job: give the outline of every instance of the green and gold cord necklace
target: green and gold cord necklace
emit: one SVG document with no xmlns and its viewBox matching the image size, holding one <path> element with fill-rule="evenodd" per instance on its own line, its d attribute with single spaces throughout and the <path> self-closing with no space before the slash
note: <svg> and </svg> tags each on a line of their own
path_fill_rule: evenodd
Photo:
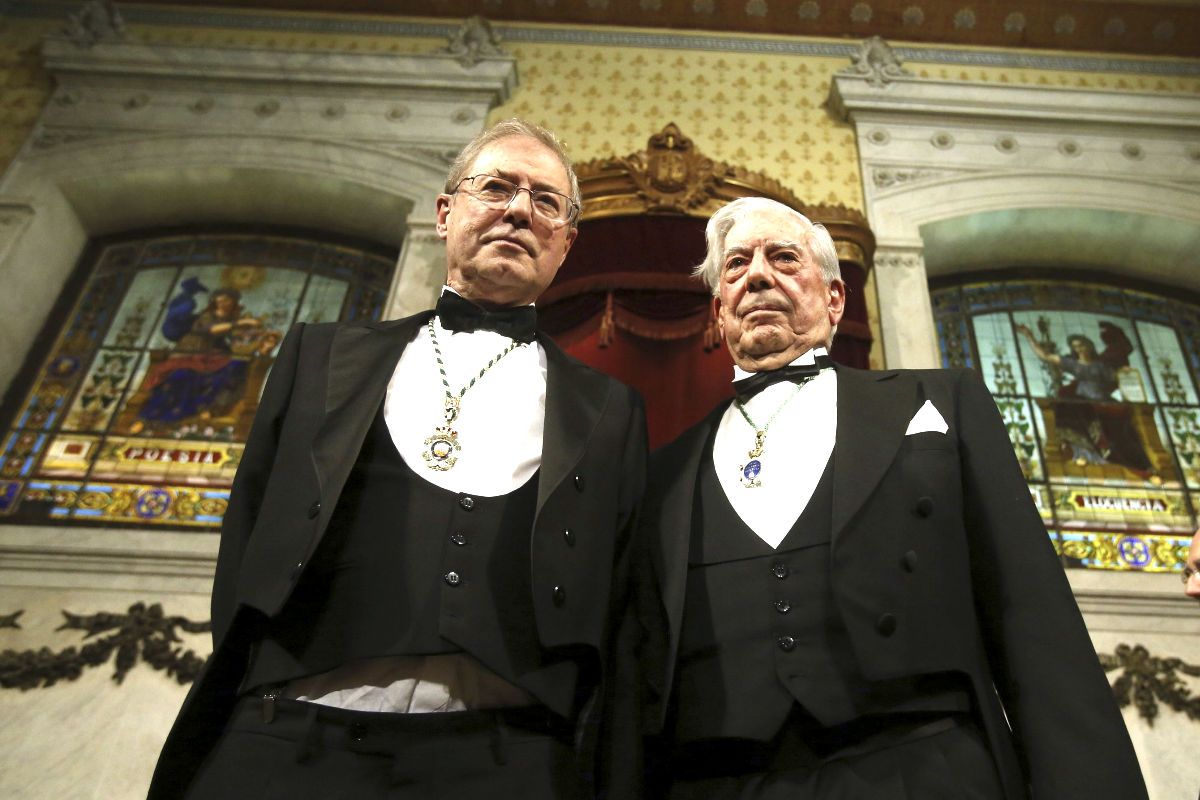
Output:
<svg viewBox="0 0 1200 800">
<path fill-rule="evenodd" d="M 437 338 L 433 318 L 428 322 L 428 329 L 445 392 L 444 425 L 435 427 L 433 434 L 424 440 L 425 450 L 423 457 L 428 467 L 438 471 L 446 471 L 452 468 L 458 460 L 455 453 L 461 451 L 458 434 L 451 426 L 460 414 L 462 398 L 466 393 L 484 374 L 518 346 L 524 346 L 524 342 L 513 341 L 493 358 L 458 392 L 457 396 L 452 393 L 445 370 L 442 356 Z"/>
</svg>

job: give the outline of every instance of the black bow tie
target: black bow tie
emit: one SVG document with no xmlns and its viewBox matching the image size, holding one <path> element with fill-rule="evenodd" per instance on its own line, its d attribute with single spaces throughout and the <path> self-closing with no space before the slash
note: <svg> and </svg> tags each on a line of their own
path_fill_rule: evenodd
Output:
<svg viewBox="0 0 1200 800">
<path fill-rule="evenodd" d="M 739 398 L 746 400 L 774 383 L 785 381 L 796 383 L 816 376 L 823 369 L 834 366 L 832 360 L 826 355 L 816 355 L 814 364 L 800 365 L 789 365 L 775 370 L 763 371 L 754 373 L 748 377 L 737 380 L 733 382 L 734 389 Z"/>
<path fill-rule="evenodd" d="M 536 328 L 536 310 L 532 305 L 492 310 L 486 310 L 452 292 L 446 291 L 439 298 L 436 305 L 436 312 L 444 328 L 453 331 L 463 331 L 490 330 L 518 341 L 527 343 L 534 341 Z"/>
</svg>

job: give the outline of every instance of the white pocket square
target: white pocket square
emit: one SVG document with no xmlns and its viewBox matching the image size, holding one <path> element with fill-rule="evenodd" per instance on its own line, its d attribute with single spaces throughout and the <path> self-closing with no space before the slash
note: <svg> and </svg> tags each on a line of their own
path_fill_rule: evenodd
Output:
<svg viewBox="0 0 1200 800">
<path fill-rule="evenodd" d="M 945 434 L 948 429 L 948 425 L 934 406 L 931 401 L 927 400 L 910 421 L 905 436 L 926 432 L 934 432 Z"/>
</svg>

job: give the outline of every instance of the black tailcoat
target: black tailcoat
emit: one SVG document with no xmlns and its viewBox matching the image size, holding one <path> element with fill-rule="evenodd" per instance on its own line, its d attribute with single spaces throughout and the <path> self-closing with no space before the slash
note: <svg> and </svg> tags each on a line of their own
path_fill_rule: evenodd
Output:
<svg viewBox="0 0 1200 800">
<path fill-rule="evenodd" d="M 260 624 L 281 610 L 315 553 L 402 352 L 432 311 L 395 321 L 296 325 L 281 345 L 236 474 L 223 524 L 212 598 L 213 656 L 187 697 L 162 752 L 150 790 L 150 799 L 178 796 L 224 726 L 246 668 L 250 645 Z M 643 403 L 635 391 L 569 357 L 548 338 L 538 336 L 547 356 L 546 415 L 536 508 L 529 551 L 536 632 L 543 647 L 583 648 L 596 654 L 599 674 L 608 674 L 607 654 L 626 595 L 634 514 L 644 483 L 646 438 Z M 604 681 L 592 687 L 579 715 L 580 760 L 587 770 L 596 748 Z"/>
<path fill-rule="evenodd" d="M 1058 559 L 1031 497 L 992 397 L 978 376 L 969 370 L 862 371 L 838 366 L 836 445 L 833 452 L 833 522 L 829 564 L 834 601 L 864 676 L 871 681 L 953 671 L 968 676 L 1007 797 L 1024 798 L 1029 785 L 1035 798 L 1143 798 L 1147 796 L 1132 745 Z M 646 620 L 646 628 L 666 631 L 657 663 L 649 668 L 665 712 L 680 636 L 695 488 L 700 459 L 712 457 L 706 441 L 724 412 L 724 406 L 652 456 L 642 521 L 655 538 L 653 561 L 666 620 L 662 627 Z M 910 420 L 928 398 L 950 426 L 947 432 L 906 433 Z"/>
</svg>

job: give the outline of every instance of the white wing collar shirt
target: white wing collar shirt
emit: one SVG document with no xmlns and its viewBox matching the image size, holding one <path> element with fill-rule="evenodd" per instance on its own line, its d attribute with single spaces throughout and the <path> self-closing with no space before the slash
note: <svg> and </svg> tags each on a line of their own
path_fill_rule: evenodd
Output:
<svg viewBox="0 0 1200 800">
<path fill-rule="evenodd" d="M 470 332 L 446 330 L 435 315 L 433 323 L 451 393 L 455 396 L 474 378 L 478 378 L 461 400 L 459 417 L 452 424 L 462 448 L 452 469 L 442 471 L 430 469 L 424 459 L 425 441 L 444 420 L 446 393 L 427 326 L 423 326 L 400 358 L 387 389 L 384 410 L 385 421 L 401 457 L 414 472 L 443 489 L 485 496 L 502 496 L 522 486 L 540 467 L 545 416 L 547 365 L 545 350 L 536 342 L 518 346 L 479 377 L 480 369 L 512 343 L 510 338 L 488 330 Z M 448 285 L 442 292 L 454 292 Z"/>
<path fill-rule="evenodd" d="M 828 367 L 804 383 L 798 391 L 795 383 L 783 381 L 770 385 L 745 402 L 744 409 L 760 431 L 767 427 L 761 455 L 756 457 L 762 467 L 755 479 L 761 484 L 753 488 L 746 487 L 742 469 L 751 459 L 749 452 L 755 448 L 755 431 L 737 408 L 737 402 L 731 402 L 718 424 L 712 455 L 714 468 L 726 496 L 739 517 L 764 541 L 773 548 L 778 547 L 807 505 L 833 451 L 837 420 L 837 377 L 834 369 Z M 812 365 L 817 355 L 826 355 L 826 348 L 814 348 L 793 361 L 792 365 Z M 734 380 L 753 374 L 734 366 Z"/>
</svg>

